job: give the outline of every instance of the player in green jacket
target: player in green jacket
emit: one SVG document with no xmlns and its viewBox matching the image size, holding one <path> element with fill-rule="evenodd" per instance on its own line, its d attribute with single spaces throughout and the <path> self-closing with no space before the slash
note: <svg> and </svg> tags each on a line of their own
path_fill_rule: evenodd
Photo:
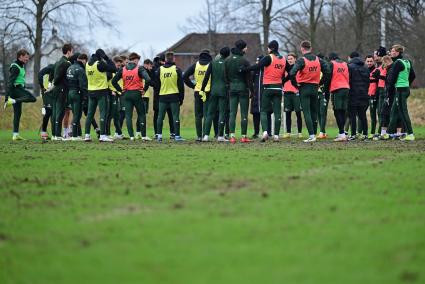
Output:
<svg viewBox="0 0 425 284">
<path fill-rule="evenodd" d="M 245 143 L 252 142 L 247 136 L 248 118 L 249 100 L 250 94 L 254 94 L 254 91 L 252 82 L 251 73 L 247 71 L 245 72 L 241 72 L 242 67 L 248 68 L 250 65 L 248 61 L 244 56 L 247 50 L 247 46 L 246 42 L 242 40 L 237 40 L 234 47 L 231 50 L 232 55 L 227 58 L 225 62 L 225 76 L 226 82 L 229 86 L 230 116 L 229 122 L 230 126 L 230 141 L 232 144 L 236 143 L 235 133 L 236 123 L 236 118 L 239 106 L 240 106 L 241 120 L 241 133 L 242 137 L 240 142 Z"/>
<path fill-rule="evenodd" d="M 9 71 L 10 73 L 8 83 L 7 90 L 4 107 L 5 108 L 8 106 L 13 106 L 14 113 L 13 124 L 13 134 L 12 141 L 24 140 L 19 134 L 19 128 L 20 120 L 22 112 L 22 103 L 31 103 L 36 102 L 36 98 L 29 92 L 25 88 L 25 65 L 29 60 L 29 52 L 23 49 L 22 49 L 17 52 L 17 60 L 11 64 Z"/>
<path fill-rule="evenodd" d="M 230 54 L 230 50 L 227 46 L 220 50 L 220 54 L 216 57 L 208 67 L 202 85 L 201 91 L 204 92 L 210 81 L 211 87 L 208 110 L 205 124 L 203 142 L 208 142 L 211 128 L 218 109 L 219 115 L 219 120 L 218 133 L 217 142 L 224 142 L 229 141 L 224 138 L 225 117 L 228 98 L 228 93 L 225 78 L 224 67 L 225 60 Z"/>
<path fill-rule="evenodd" d="M 394 45 L 390 50 L 394 65 L 388 78 L 390 88 L 394 86 L 396 91 L 395 94 L 395 99 L 391 109 L 390 122 L 389 121 L 388 131 L 390 134 L 394 134 L 396 129 L 398 119 L 401 118 L 402 121 L 406 128 L 407 136 L 402 140 L 410 141 L 414 141 L 415 138 L 407 106 L 407 100 L 410 94 L 410 86 L 416 77 L 411 61 L 403 58 L 404 47 L 400 45 Z"/>
</svg>

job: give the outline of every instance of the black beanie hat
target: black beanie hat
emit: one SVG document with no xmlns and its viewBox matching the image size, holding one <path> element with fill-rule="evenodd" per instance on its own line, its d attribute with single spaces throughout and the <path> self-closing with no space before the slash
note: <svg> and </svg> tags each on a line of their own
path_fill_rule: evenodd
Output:
<svg viewBox="0 0 425 284">
<path fill-rule="evenodd" d="M 239 49 L 240 50 L 242 50 L 247 47 L 247 45 L 245 41 L 243 40 L 237 40 L 235 43 L 235 47 Z"/>
<path fill-rule="evenodd" d="M 272 40 L 268 45 L 268 49 L 269 48 L 273 51 L 278 51 L 279 47 L 279 45 L 277 41 L 276 40 Z"/>
<path fill-rule="evenodd" d="M 72 64 L 75 63 L 75 62 L 79 56 L 81 54 L 78 52 L 74 53 L 69 59 L 69 60 Z"/>
<path fill-rule="evenodd" d="M 360 57 L 360 54 L 356 51 L 355 51 L 350 54 L 350 58 L 353 58 Z"/>
<path fill-rule="evenodd" d="M 200 54 L 206 54 L 210 55 L 210 50 L 208 49 L 203 49 Z"/>
<path fill-rule="evenodd" d="M 223 58 L 227 58 L 230 54 L 230 48 L 226 46 L 226 47 L 221 48 L 220 53 L 220 54 Z"/>
<path fill-rule="evenodd" d="M 377 56 L 382 57 L 388 54 L 387 53 L 387 52 L 385 47 L 380 46 L 376 51 Z"/>
<path fill-rule="evenodd" d="M 328 56 L 330 60 L 334 60 L 339 58 L 338 54 L 334 52 L 330 52 Z"/>
</svg>

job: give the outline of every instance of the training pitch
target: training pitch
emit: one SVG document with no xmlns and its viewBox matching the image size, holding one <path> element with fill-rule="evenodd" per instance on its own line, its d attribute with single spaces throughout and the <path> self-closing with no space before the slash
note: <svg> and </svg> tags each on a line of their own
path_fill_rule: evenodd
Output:
<svg viewBox="0 0 425 284">
<path fill-rule="evenodd" d="M 191 141 L 181 144 L 165 142 L 161 144 L 124 141 L 112 144 L 74 142 L 41 144 L 36 133 L 26 132 L 21 134 L 30 140 L 17 143 L 11 142 L 10 131 L 0 133 L 0 284 L 131 283 L 210 284 L 233 283 L 250 284 L 291 283 L 362 284 L 425 283 L 425 128 L 416 128 L 417 141 L 409 143 L 402 141 L 334 143 L 329 140 L 306 145 L 294 138 L 280 143 L 252 143 L 248 145 L 197 144 Z M 194 130 L 184 128 L 183 137 L 192 139 Z"/>
</svg>

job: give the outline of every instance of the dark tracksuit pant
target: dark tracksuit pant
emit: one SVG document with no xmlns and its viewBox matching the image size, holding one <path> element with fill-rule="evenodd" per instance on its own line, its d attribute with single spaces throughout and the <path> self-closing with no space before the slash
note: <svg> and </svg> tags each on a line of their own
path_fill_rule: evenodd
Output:
<svg viewBox="0 0 425 284">
<path fill-rule="evenodd" d="M 319 132 L 326 133 L 327 115 L 328 106 L 329 102 L 330 95 L 329 93 L 319 92 L 318 95 L 318 119 L 320 130 L 321 131 Z"/>
<path fill-rule="evenodd" d="M 31 103 L 36 102 L 36 99 L 29 91 L 25 90 L 25 88 L 21 86 L 16 86 L 10 91 L 9 96 L 17 102 L 13 105 L 14 112 L 13 121 L 13 130 L 14 134 L 19 132 L 19 128 L 20 120 L 22 113 L 22 103 Z"/>
<path fill-rule="evenodd" d="M 230 135 L 230 98 L 228 97 L 226 97 L 226 103 L 225 120 L 225 133 L 227 136 Z"/>
<path fill-rule="evenodd" d="M 366 112 L 368 107 L 368 105 L 364 106 L 350 106 L 349 109 L 350 113 L 351 131 L 351 136 L 355 136 L 357 134 L 357 130 L 361 131 L 363 135 L 367 135 L 368 133 L 368 125 Z M 359 118 L 359 123 L 357 123 L 357 119 L 355 118 Z"/>
<path fill-rule="evenodd" d="M 392 134 L 395 133 L 397 125 L 398 120 L 401 119 L 403 125 L 405 126 L 407 134 L 413 134 L 413 130 L 407 106 L 407 100 L 410 95 L 410 89 L 407 87 L 403 88 L 396 88 L 395 97 L 394 102 L 391 108 L 390 120 L 388 128 L 388 132 Z"/>
<path fill-rule="evenodd" d="M 146 136 L 147 131 L 147 116 L 149 108 L 149 98 L 143 97 L 142 98 L 142 102 L 144 106 L 145 112 L 145 122 L 143 126 L 144 129 L 141 129 L 139 124 L 137 124 L 136 130 L 137 132 L 141 132 L 145 133 Z"/>
<path fill-rule="evenodd" d="M 43 94 L 42 93 L 43 106 L 45 110 L 45 115 L 43 116 L 41 130 L 43 132 L 47 132 L 47 130 L 49 119 L 51 123 L 52 134 L 54 131 L 53 129 L 55 124 L 53 120 L 53 104 L 54 100 L 52 92 L 47 92 Z"/>
<path fill-rule="evenodd" d="M 159 104 L 158 119 L 156 123 L 157 125 L 157 134 L 161 134 L 162 136 L 163 125 L 163 121 L 165 117 L 165 114 L 168 113 L 168 109 L 170 109 L 172 114 L 174 133 L 176 136 L 180 136 L 180 117 L 179 119 L 180 111 L 180 106 L 178 101 L 170 102 L 168 102 L 160 101 Z"/>
<path fill-rule="evenodd" d="M 379 115 L 378 114 L 378 105 L 379 101 L 378 97 L 375 95 L 376 96 L 371 96 L 369 100 L 369 107 L 371 123 L 371 134 L 375 134 L 376 133 L 377 119 Z"/>
<path fill-rule="evenodd" d="M 118 96 L 115 96 L 111 94 L 107 95 L 108 113 L 106 127 L 106 135 L 111 135 L 111 128 L 112 120 L 114 123 L 115 131 L 118 135 L 122 134 L 119 109 L 120 107 L 119 100 Z"/>
<path fill-rule="evenodd" d="M 90 128 L 96 112 L 97 106 L 99 106 L 100 116 L 100 134 L 105 136 L 106 132 L 107 108 L 107 93 L 102 93 L 104 94 L 99 94 L 95 96 L 89 96 L 88 99 L 88 112 L 85 127 L 85 134 L 90 134 Z"/>
<path fill-rule="evenodd" d="M 274 131 L 274 135 L 279 135 L 281 126 L 281 115 L 282 109 L 281 105 L 282 101 L 282 90 L 268 89 L 266 86 L 261 97 L 261 109 L 260 113 L 261 117 L 261 124 L 263 132 L 265 131 L 269 132 L 269 114 L 273 111 L 275 119 Z"/>
<path fill-rule="evenodd" d="M 259 113 L 254 113 L 252 114 L 253 118 L 254 134 L 255 135 L 259 135 L 261 122 L 261 114 Z M 268 135 L 270 136 L 272 135 L 271 130 L 272 130 L 271 126 L 272 120 L 272 112 L 269 112 L 267 115 L 267 119 L 268 123 L 267 130 Z"/>
<path fill-rule="evenodd" d="M 218 112 L 218 137 L 224 137 L 225 120 L 225 116 L 227 104 L 227 99 L 225 96 L 211 95 L 208 100 L 208 110 L 206 116 L 204 127 L 204 131 L 205 135 L 210 135 L 212 125 L 217 116 L 217 110 Z"/>
<path fill-rule="evenodd" d="M 204 102 L 199 94 L 199 92 L 195 92 L 194 95 L 194 105 L 195 121 L 196 131 L 197 137 L 202 137 L 205 129 L 205 119 L 208 113 L 209 101 L 210 94 L 206 93 L 207 98 L 205 102 Z"/>
<path fill-rule="evenodd" d="M 67 104 L 67 101 L 68 89 L 62 86 L 55 86 L 53 90 L 54 97 L 53 112 L 53 119 L 55 123 L 54 128 L 54 133 L 51 134 L 54 136 L 59 137 L 61 136 L 62 128 L 62 123 L 65 113 L 65 108 Z"/>
<path fill-rule="evenodd" d="M 385 88 L 379 88 L 379 86 L 377 90 L 378 102 L 377 108 L 378 126 L 378 132 L 382 131 L 381 130 L 382 122 L 382 114 L 385 102 Z"/>
<path fill-rule="evenodd" d="M 170 127 L 170 134 L 175 134 L 174 126 L 173 113 L 171 110 L 171 108 L 167 108 L 166 112 L 168 116 L 168 123 Z M 158 127 L 156 123 L 157 123 L 159 114 L 159 106 L 158 104 L 158 109 L 154 108 L 153 113 L 153 127 L 156 135 L 157 133 L 158 135 Z M 154 105 L 155 107 L 155 102 Z"/>
<path fill-rule="evenodd" d="M 84 96 L 82 99 L 82 110 L 83 114 L 87 117 L 88 113 L 88 96 Z M 94 129 L 99 129 L 99 127 L 97 123 L 95 118 L 93 118 L 92 121 L 92 125 Z M 79 131 L 79 135 L 81 135 L 82 134 L 81 129 L 81 124 L 80 122 Z"/>
<path fill-rule="evenodd" d="M 332 99 L 334 115 L 336 120 L 339 132 L 339 134 L 344 134 L 344 128 L 346 123 L 347 117 L 347 113 L 349 117 L 348 106 L 348 101 L 349 89 L 337 89 L 332 92 L 332 96 L 331 99 Z"/>
<path fill-rule="evenodd" d="M 229 97 L 230 111 L 229 123 L 230 133 L 235 133 L 236 123 L 236 118 L 238 110 L 238 106 L 240 105 L 241 127 L 241 134 L 245 136 L 247 135 L 248 119 L 249 100 L 249 96 L 247 92 L 232 92 Z"/>
<path fill-rule="evenodd" d="M 137 115 L 137 122 L 142 132 L 142 136 L 145 137 L 146 135 L 146 127 L 143 126 L 146 124 L 146 113 L 142 98 L 141 92 L 137 90 L 132 90 L 130 91 L 125 91 L 123 94 L 124 103 L 126 115 L 126 120 L 128 133 L 130 137 L 134 137 L 134 133 L 132 120 L 133 114 L 133 110 L 136 109 Z"/>
<path fill-rule="evenodd" d="M 80 134 L 80 122 L 82 115 L 82 98 L 80 93 L 79 90 L 74 90 L 70 89 L 68 95 L 68 102 L 71 106 L 72 111 L 73 115 L 72 124 L 72 133 L 73 137 L 78 137 Z"/>
<path fill-rule="evenodd" d="M 292 130 L 292 112 L 295 111 L 297 120 L 297 127 L 298 133 L 302 133 L 302 121 L 301 112 L 302 110 L 300 100 L 299 93 L 296 94 L 292 92 L 285 92 L 283 97 L 284 99 L 284 108 L 286 120 L 286 132 L 291 134 Z"/>
<path fill-rule="evenodd" d="M 318 116 L 318 112 L 317 108 L 318 104 L 318 85 L 312 84 L 302 84 L 299 88 L 301 106 L 304 114 L 304 118 L 309 135 L 314 135 L 317 128 L 318 121 L 317 120 Z"/>
</svg>

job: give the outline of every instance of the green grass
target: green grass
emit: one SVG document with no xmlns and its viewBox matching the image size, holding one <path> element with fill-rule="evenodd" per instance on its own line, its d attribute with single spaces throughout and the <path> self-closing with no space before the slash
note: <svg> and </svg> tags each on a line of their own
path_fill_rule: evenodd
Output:
<svg viewBox="0 0 425 284">
<path fill-rule="evenodd" d="M 49 283 L 168 283 L 173 284 L 234 283 L 323 283 L 332 284 L 425 283 L 425 128 L 415 128 L 418 140 L 412 143 L 371 141 L 337 144 L 325 140 L 308 146 L 295 139 L 275 144 L 226 145 L 186 143 L 132 143 L 125 141 L 109 145 L 94 143 L 40 143 L 35 132 L 22 132 L 31 140 L 12 144 L 9 131 L 0 133 L 0 284 L 20 283 L 42 284 Z M 185 129 L 183 135 L 192 139 L 193 129 Z"/>
</svg>

